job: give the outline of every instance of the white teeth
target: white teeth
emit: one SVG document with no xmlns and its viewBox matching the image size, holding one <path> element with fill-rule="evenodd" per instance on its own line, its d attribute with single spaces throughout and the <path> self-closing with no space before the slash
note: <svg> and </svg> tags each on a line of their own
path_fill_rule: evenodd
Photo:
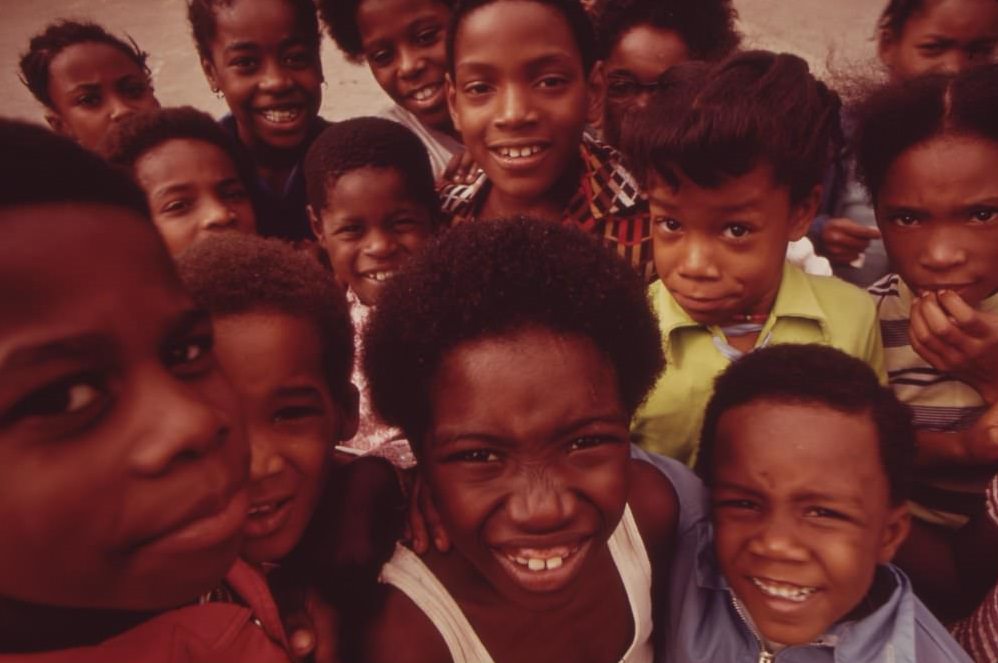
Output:
<svg viewBox="0 0 998 663">
<path fill-rule="evenodd" d="M 417 101 L 424 101 L 434 96 L 441 87 L 439 84 L 432 84 L 419 89 L 411 94 L 412 98 Z"/>
<path fill-rule="evenodd" d="M 769 582 L 753 577 L 751 579 L 753 583 L 764 594 L 771 597 L 784 599 L 796 602 L 803 602 L 812 594 L 817 591 L 817 588 L 809 587 L 794 586 Z"/>
<path fill-rule="evenodd" d="M 275 505 L 270 503 L 266 504 L 253 506 L 249 509 L 248 516 L 267 515 L 275 510 Z"/>
<path fill-rule="evenodd" d="M 576 549 L 570 550 L 565 549 L 564 554 L 554 554 L 549 557 L 512 555 L 507 555 L 507 559 L 521 566 L 527 567 L 531 571 L 539 572 L 545 570 L 553 570 L 559 568 L 563 565 L 566 558 L 578 550 Z"/>
<path fill-rule="evenodd" d="M 289 123 L 298 119 L 302 112 L 300 108 L 292 109 L 269 109 L 260 111 L 260 114 L 268 121 L 274 123 Z"/>
<path fill-rule="evenodd" d="M 559 568 L 563 563 L 563 559 L 558 556 L 546 559 L 546 569 L 551 570 Z"/>
<path fill-rule="evenodd" d="M 546 569 L 546 564 L 544 560 L 536 558 L 530 558 L 528 561 L 528 568 L 532 571 L 538 571 Z"/>
<path fill-rule="evenodd" d="M 396 273 L 392 271 L 384 271 L 382 272 L 372 272 L 364 275 L 365 278 L 379 282 L 383 282 L 389 279 Z"/>
<path fill-rule="evenodd" d="M 539 145 L 531 145 L 533 146 L 513 147 L 500 147 L 496 149 L 500 156 L 513 159 L 528 157 L 538 153 L 544 148 Z"/>
</svg>

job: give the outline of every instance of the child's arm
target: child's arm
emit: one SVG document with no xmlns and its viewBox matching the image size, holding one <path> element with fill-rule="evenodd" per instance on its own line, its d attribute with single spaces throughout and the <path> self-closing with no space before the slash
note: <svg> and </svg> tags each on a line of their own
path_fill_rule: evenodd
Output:
<svg viewBox="0 0 998 663">
<path fill-rule="evenodd" d="M 920 467 L 928 467 L 950 465 L 979 465 L 998 463 L 998 403 L 990 407 L 971 428 L 957 432 L 918 431 L 916 435 L 917 448 L 916 465 Z"/>
<path fill-rule="evenodd" d="M 926 293 L 912 303 L 909 336 L 913 349 L 936 369 L 953 373 L 976 389 L 990 406 L 998 402 L 998 315 L 977 310 L 970 306 L 955 292 L 946 291 L 939 293 Z"/>
</svg>

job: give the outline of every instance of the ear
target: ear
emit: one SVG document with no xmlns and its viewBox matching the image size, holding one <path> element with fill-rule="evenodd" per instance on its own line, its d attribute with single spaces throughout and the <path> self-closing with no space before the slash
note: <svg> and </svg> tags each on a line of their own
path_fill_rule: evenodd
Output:
<svg viewBox="0 0 998 663">
<path fill-rule="evenodd" d="M 359 393 L 357 388 L 351 383 L 343 396 L 343 403 L 336 403 L 339 407 L 341 415 L 340 427 L 336 435 L 337 441 L 345 441 L 349 440 L 355 436 L 357 432 L 359 424 Z"/>
<path fill-rule="evenodd" d="M 903 503 L 892 509 L 888 516 L 887 522 L 884 528 L 878 550 L 878 563 L 885 564 L 890 562 L 894 557 L 898 549 L 908 536 L 910 529 L 910 513 L 907 503 Z"/>
<path fill-rule="evenodd" d="M 796 241 L 805 236 L 816 214 L 821 201 L 823 188 L 821 185 L 816 185 L 806 194 L 804 198 L 796 203 L 792 203 L 789 241 Z"/>
<path fill-rule="evenodd" d="M 606 90 L 606 82 L 604 61 L 600 60 L 593 65 L 589 78 L 589 110 L 588 121 L 590 125 L 597 129 L 601 129 Z"/>
<path fill-rule="evenodd" d="M 309 221 L 310 227 L 319 244 L 324 245 L 323 236 L 324 238 L 323 225 L 320 217 L 314 210 L 311 204 L 307 204 L 306 210 Z"/>
<path fill-rule="evenodd" d="M 445 77 L 446 95 L 449 114 L 456 133 L 461 133 L 461 128 L 456 107 L 456 99 L 457 93 L 456 88 L 450 73 L 447 73 Z"/>
<path fill-rule="evenodd" d="M 48 124 L 54 133 L 67 137 L 75 141 L 76 137 L 68 125 L 60 115 L 51 111 L 45 112 L 45 119 Z"/>
<path fill-rule="evenodd" d="M 217 72 L 213 63 L 209 59 L 201 58 L 200 61 L 201 66 L 212 92 L 217 92 L 219 88 Z"/>
</svg>

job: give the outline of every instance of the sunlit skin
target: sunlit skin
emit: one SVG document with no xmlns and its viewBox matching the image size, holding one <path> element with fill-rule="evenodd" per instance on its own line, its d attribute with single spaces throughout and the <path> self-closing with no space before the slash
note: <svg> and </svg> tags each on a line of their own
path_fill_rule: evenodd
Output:
<svg viewBox="0 0 998 663">
<path fill-rule="evenodd" d="M 105 43 L 85 42 L 66 47 L 53 58 L 49 66 L 48 92 L 53 106 L 46 112 L 46 119 L 54 131 L 70 138 L 91 150 L 99 150 L 110 127 L 139 111 L 159 108 L 149 77 L 138 64 L 120 49 Z"/>
<path fill-rule="evenodd" d="M 810 643 L 859 606 L 870 591 L 877 565 L 889 562 L 907 534 L 909 524 L 906 504 L 891 504 L 888 481 L 880 456 L 876 426 L 869 414 L 840 412 L 823 405 L 759 400 L 727 410 L 718 422 L 711 493 L 716 555 L 724 576 L 763 637 L 774 644 L 793 645 Z"/>
<path fill-rule="evenodd" d="M 433 217 L 425 204 L 412 196 L 402 173 L 395 169 L 363 167 L 346 173 L 327 186 L 326 205 L 317 216 L 310 208 L 314 232 L 329 259 L 337 280 L 355 293 L 363 304 L 375 306 L 386 283 L 410 258 L 420 252 L 433 234 Z"/>
<path fill-rule="evenodd" d="M 978 137 L 942 136 L 910 148 L 892 162 L 876 200 L 876 214 L 892 266 L 915 293 L 952 291 L 973 307 L 998 290 L 998 143 Z"/>
<path fill-rule="evenodd" d="M 0 468 L 4 497 L 1 501 L 0 596 L 51 606 L 160 610 L 189 602 L 218 583 L 238 553 L 249 502 L 246 486 L 249 455 L 233 391 L 217 366 L 212 349 L 213 335 L 208 314 L 195 308 L 181 286 L 167 252 L 149 220 L 120 208 L 87 203 L 27 205 L 0 210 L 5 239 L 0 245 L 0 285 L 5 293 L 0 318 Z"/>
<path fill-rule="evenodd" d="M 445 81 L 447 69 L 445 37 L 452 10 L 440 0 L 365 0 L 358 6 L 356 19 L 366 60 L 377 82 L 395 102 L 418 117 L 425 125 L 447 133 L 455 133 L 447 107 Z"/>
<path fill-rule="evenodd" d="M 621 121 L 627 110 L 644 108 L 660 76 L 671 67 L 689 59 L 688 47 L 678 33 L 672 30 L 644 24 L 632 27 L 621 35 L 606 59 L 598 63 L 595 68 L 596 82 L 600 95 L 603 137 L 606 142 L 615 145 L 619 142 Z"/>
<path fill-rule="evenodd" d="M 217 28 L 215 37 L 210 46 L 210 57 L 201 63 L 210 85 L 222 93 L 236 122 L 240 140 L 259 157 L 268 157 L 268 150 L 288 151 L 300 147 L 319 111 L 323 76 L 318 48 L 311 44 L 296 21 L 293 9 L 286 0 L 236 0 L 231 5 L 220 3 L 213 6 Z"/>
<path fill-rule="evenodd" d="M 904 80 L 930 72 L 956 73 L 976 64 L 983 64 L 994 60 L 998 43 L 998 3 L 993 0 L 926 0 L 923 9 L 914 13 L 905 23 L 900 34 L 881 33 L 879 40 L 879 56 L 893 79 Z"/>
<path fill-rule="evenodd" d="M 252 562 L 275 562 L 289 553 L 299 540 L 311 518 L 327 475 L 332 448 L 338 442 L 353 436 L 357 423 L 355 399 L 347 403 L 336 403 L 323 372 L 323 345 L 315 324 L 308 320 L 284 314 L 252 310 L 246 313 L 216 317 L 216 354 L 239 399 L 252 455 L 250 478 L 250 514 L 244 529 L 245 539 L 242 556 Z"/>
<path fill-rule="evenodd" d="M 228 231 L 255 233 L 255 216 L 249 195 L 230 156 L 217 145 L 184 137 L 167 141 L 148 150 L 137 159 L 134 166 L 135 179 L 146 193 L 154 222 L 161 233 L 171 253 L 175 256 L 195 242 L 217 232 Z"/>
<path fill-rule="evenodd" d="M 647 190 L 652 214 L 654 259 L 659 278 L 679 304 L 695 321 L 704 324 L 729 324 L 747 316 L 768 316 L 779 290 L 788 243 L 801 238 L 806 231 L 818 202 L 818 188 L 799 203 L 791 202 L 789 188 L 774 181 L 771 166 L 761 161 L 744 175 L 729 178 L 713 188 L 702 188 L 676 169 L 679 186 L 675 188 L 656 173 L 651 176 Z"/>
<path fill-rule="evenodd" d="M 567 202 L 578 186 L 580 162 L 579 149 L 590 103 L 590 87 L 578 47 L 566 19 L 555 9 L 527 0 L 502 0 L 477 9 L 466 15 L 456 35 L 454 77 L 448 81 L 448 102 L 453 121 L 474 161 L 484 169 L 492 186 L 479 216 L 495 218 L 529 213 L 540 218 L 559 219 Z"/>
</svg>

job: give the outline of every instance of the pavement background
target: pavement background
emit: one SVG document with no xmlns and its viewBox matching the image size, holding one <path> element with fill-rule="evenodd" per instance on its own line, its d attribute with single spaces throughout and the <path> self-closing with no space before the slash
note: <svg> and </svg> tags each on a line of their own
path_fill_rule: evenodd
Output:
<svg viewBox="0 0 998 663">
<path fill-rule="evenodd" d="M 114 33 L 131 35 L 149 55 L 157 96 L 163 105 L 192 105 L 218 116 L 225 112 L 224 102 L 212 96 L 201 72 L 186 20 L 185 0 L 0 0 L 0 115 L 43 122 L 42 109 L 17 78 L 17 63 L 31 36 L 56 18 L 82 18 L 97 21 Z M 806 59 L 820 75 L 870 68 L 874 55 L 875 20 L 884 3 L 880 0 L 735 0 L 746 46 L 797 53 Z M 377 111 L 388 104 L 388 99 L 377 86 L 366 67 L 345 62 L 333 43 L 326 38 L 323 43 L 323 61 L 327 83 L 321 112 L 324 117 L 334 120 Z"/>
</svg>

